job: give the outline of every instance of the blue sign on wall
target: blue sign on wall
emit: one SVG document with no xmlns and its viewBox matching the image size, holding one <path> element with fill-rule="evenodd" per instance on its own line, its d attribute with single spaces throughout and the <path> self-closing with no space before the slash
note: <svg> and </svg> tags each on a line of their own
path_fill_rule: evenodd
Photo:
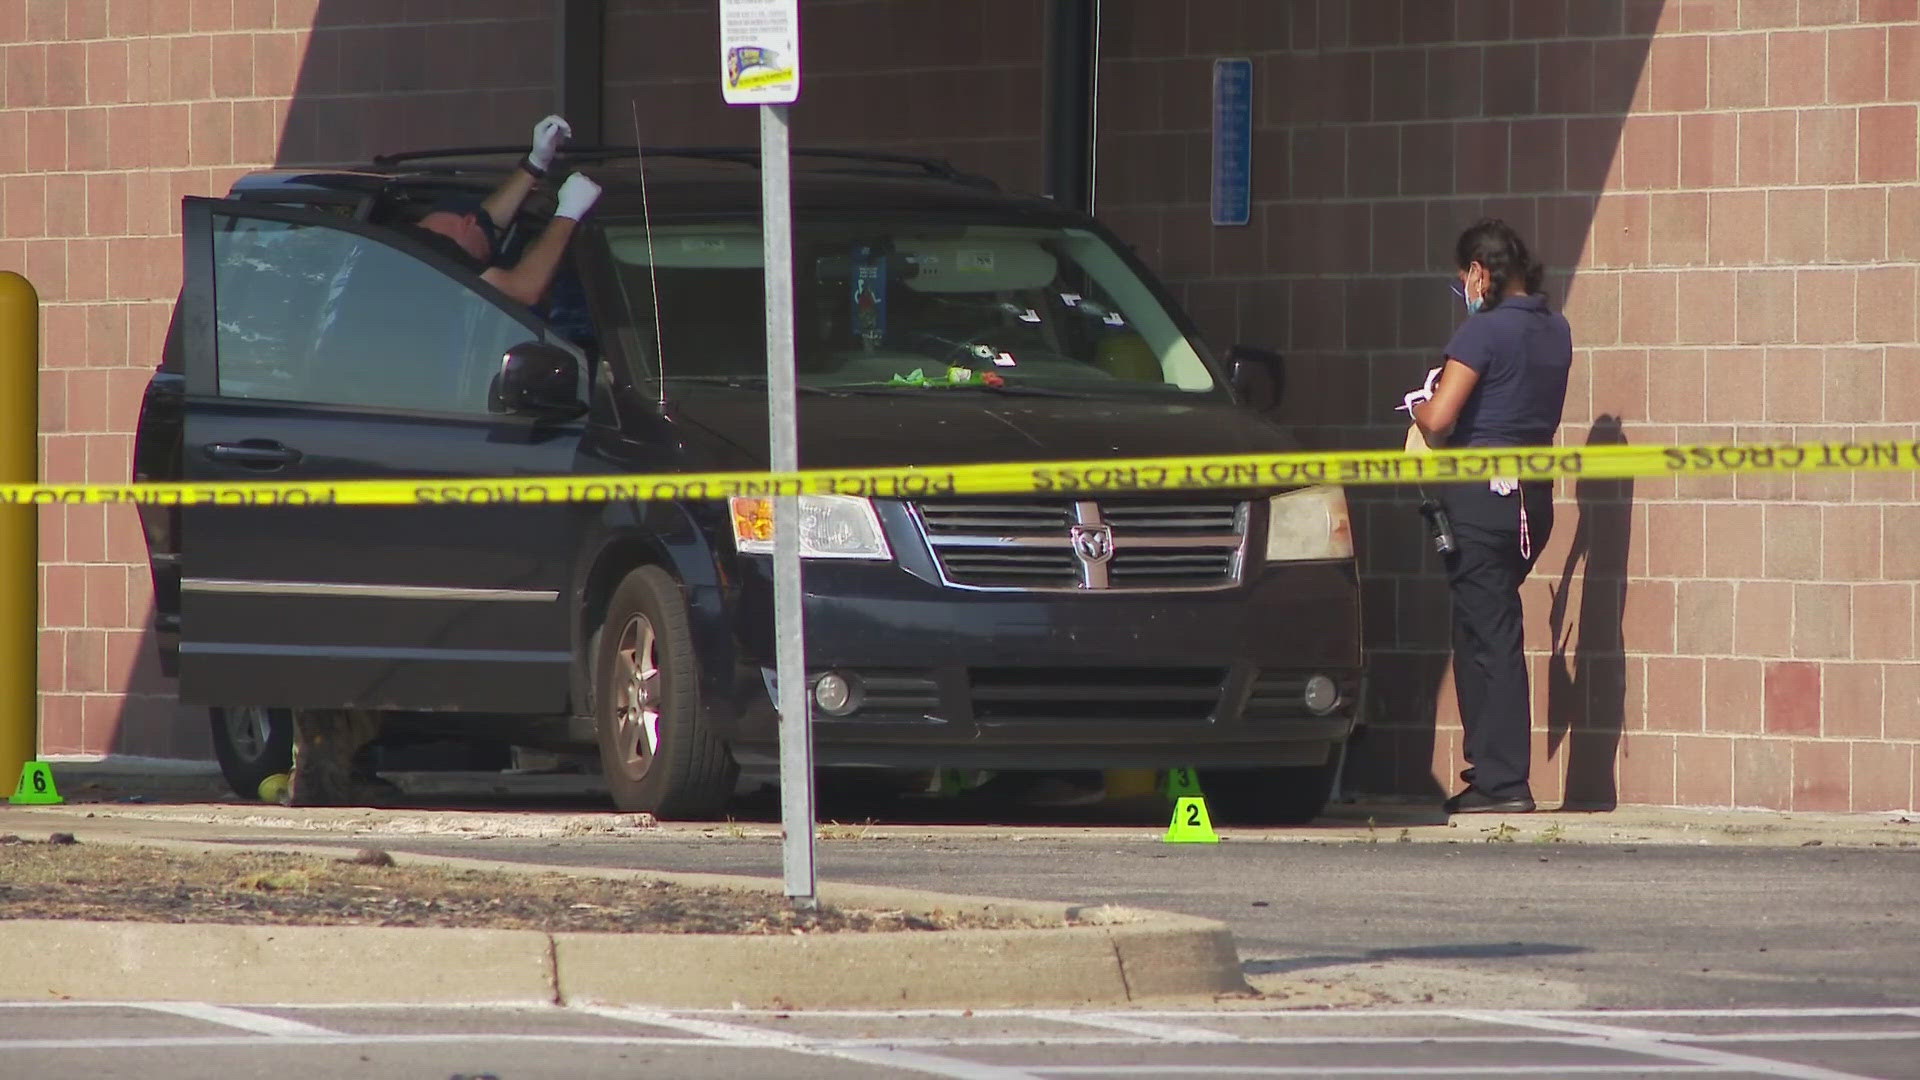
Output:
<svg viewBox="0 0 1920 1080">
<path fill-rule="evenodd" d="M 1247 225 L 1250 219 L 1251 199 L 1252 106 L 1253 76 L 1251 60 L 1243 58 L 1216 59 L 1213 75 L 1212 183 L 1211 212 L 1213 225 Z"/>
</svg>

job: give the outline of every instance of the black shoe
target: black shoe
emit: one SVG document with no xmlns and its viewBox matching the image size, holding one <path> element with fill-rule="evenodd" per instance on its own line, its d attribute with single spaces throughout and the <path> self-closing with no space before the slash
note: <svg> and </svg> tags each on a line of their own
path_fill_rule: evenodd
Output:
<svg viewBox="0 0 1920 1080">
<path fill-rule="evenodd" d="M 1531 813 L 1537 808 L 1531 796 L 1500 798 L 1488 795 L 1477 788 L 1469 788 L 1444 801 L 1443 808 L 1447 814 L 1481 813 Z"/>
</svg>

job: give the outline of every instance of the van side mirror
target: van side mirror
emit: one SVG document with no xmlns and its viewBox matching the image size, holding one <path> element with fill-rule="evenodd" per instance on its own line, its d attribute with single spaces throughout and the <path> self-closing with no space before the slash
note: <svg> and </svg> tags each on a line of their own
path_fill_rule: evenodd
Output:
<svg viewBox="0 0 1920 1080">
<path fill-rule="evenodd" d="M 1241 402 L 1257 412 L 1266 412 L 1278 404 L 1284 388 L 1284 359 L 1279 353 L 1246 345 L 1234 345 L 1227 354 L 1230 384 Z"/>
<path fill-rule="evenodd" d="M 500 372 L 493 380 L 489 403 L 490 411 L 542 420 L 559 421 L 572 419 L 584 413 L 588 406 L 578 398 L 580 371 L 578 359 L 567 350 L 543 342 L 529 341 L 511 346 L 502 357 Z"/>
</svg>

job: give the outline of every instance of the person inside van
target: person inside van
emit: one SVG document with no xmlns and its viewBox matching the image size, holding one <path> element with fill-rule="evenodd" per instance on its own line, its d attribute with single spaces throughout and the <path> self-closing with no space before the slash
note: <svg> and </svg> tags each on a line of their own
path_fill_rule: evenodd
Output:
<svg viewBox="0 0 1920 1080">
<path fill-rule="evenodd" d="M 598 198 L 602 188 L 578 172 L 568 177 L 557 194 L 557 207 L 550 223 L 512 266 L 499 266 L 501 239 L 537 180 L 545 177 L 562 143 L 571 136 L 571 128 L 561 116 L 549 115 L 535 126 L 532 145 L 519 166 L 490 194 L 476 205 L 469 200 L 451 199 L 438 204 L 408 229 L 475 273 L 506 295 L 531 308 L 539 306 L 552 286 L 563 255 L 579 223 Z"/>
</svg>

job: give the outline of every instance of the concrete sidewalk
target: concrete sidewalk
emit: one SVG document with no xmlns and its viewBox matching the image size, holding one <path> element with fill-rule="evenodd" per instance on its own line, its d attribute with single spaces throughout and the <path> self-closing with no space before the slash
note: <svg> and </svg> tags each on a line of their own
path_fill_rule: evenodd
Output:
<svg viewBox="0 0 1920 1080">
<path fill-rule="evenodd" d="M 0 919 L 0 1000 L 206 1001 L 230 1004 L 400 1002 L 419 1003 L 594 1003 L 686 1008 L 885 1008 L 1111 1006 L 1164 1000 L 1251 997 L 1231 935 L 1221 923 L 1178 914 L 822 883 L 820 901 L 835 907 L 996 915 L 1048 928 L 799 935 L 631 934 L 337 926 L 263 926 Z M 320 857 L 351 857 L 363 843 L 328 846 L 274 839 L 333 825 L 365 836 L 375 811 L 303 811 L 263 822 L 259 807 L 206 804 L 162 807 L 78 802 L 60 806 L 0 806 L 0 834 L 41 841 L 61 831 L 88 845 L 137 845 L 196 852 L 293 851 Z M 781 894 L 781 881 L 761 878 L 540 865 L 393 852 L 396 863 L 520 874 L 569 874 Z"/>
</svg>

